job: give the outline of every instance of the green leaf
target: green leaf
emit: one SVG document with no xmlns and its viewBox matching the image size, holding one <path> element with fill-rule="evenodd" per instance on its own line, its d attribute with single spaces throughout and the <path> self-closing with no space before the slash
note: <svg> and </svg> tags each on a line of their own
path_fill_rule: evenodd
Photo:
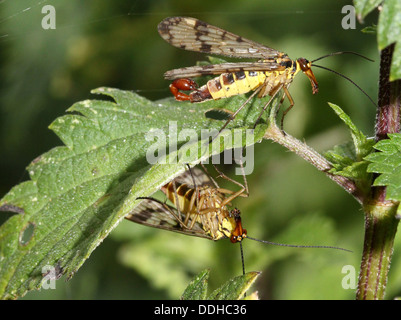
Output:
<svg viewBox="0 0 401 320">
<path fill-rule="evenodd" d="M 366 27 L 361 30 L 362 33 L 369 34 L 377 34 L 377 25 L 373 24 L 374 25 L 368 26 Z"/>
<path fill-rule="evenodd" d="M 347 114 L 338 106 L 332 103 L 328 103 L 329 105 L 339 117 L 348 127 L 350 130 L 351 136 L 353 140 L 355 151 L 356 160 L 361 160 L 365 156 L 371 152 L 373 143 L 371 139 L 370 139 L 359 130 L 355 125 Z"/>
<path fill-rule="evenodd" d="M 260 273 L 261 272 L 249 272 L 244 275 L 238 276 L 231 279 L 224 284 L 219 288 L 213 291 L 211 295 L 207 299 L 210 300 L 238 300 L 244 297 L 245 293 L 249 288 L 256 280 Z M 205 270 L 200 273 L 193 279 L 185 290 L 180 300 L 206 300 L 209 274 L 209 270 Z M 256 294 L 250 296 L 254 299 L 258 297 Z"/>
<path fill-rule="evenodd" d="M 400 45 L 401 39 L 401 2 L 397 0 L 387 0 L 383 2 L 383 6 L 382 10 L 380 14 L 378 25 L 378 45 L 380 50 L 382 50 L 391 44 L 395 43 L 395 48 L 393 54 L 391 67 L 390 74 L 390 82 L 401 78 L 401 49 Z"/>
<path fill-rule="evenodd" d="M 393 43 L 401 39 L 400 35 L 401 29 L 401 3 L 397 0 L 387 0 L 384 1 L 382 10 L 380 14 L 378 26 L 378 39 L 379 49 L 381 50 Z"/>
<path fill-rule="evenodd" d="M 379 50 L 382 50 L 395 42 L 395 46 L 392 59 L 390 74 L 390 81 L 394 81 L 401 78 L 401 44 L 400 46 L 401 38 L 401 2 L 398 0 L 388 0 L 384 1 L 380 0 L 354 0 L 354 3 L 358 17 L 360 20 L 382 3 L 382 8 L 380 12 L 378 24 L 376 32 L 378 39 L 378 46 Z"/>
<path fill-rule="evenodd" d="M 337 105 L 329 103 L 329 105 L 346 125 L 347 125 L 350 130 L 352 142 L 341 145 L 335 146 L 334 149 L 326 152 L 325 157 L 332 163 L 333 167 L 330 171 L 331 173 L 349 178 L 355 181 L 362 189 L 368 191 L 371 179 L 371 175 L 366 173 L 368 162 L 363 158 L 368 155 L 372 150 L 374 144 L 374 140 L 367 137 L 356 127 L 348 115 Z"/>
<path fill-rule="evenodd" d="M 181 300 L 204 300 L 206 299 L 208 284 L 209 275 L 210 271 L 211 270 L 207 269 L 198 274 L 190 283 L 182 295 Z"/>
<path fill-rule="evenodd" d="M 260 273 L 261 272 L 249 272 L 244 275 L 238 276 L 228 281 L 219 288 L 212 292 L 212 294 L 207 298 L 210 300 L 238 300 L 244 297 L 245 293 L 249 288 L 256 280 Z"/>
<path fill-rule="evenodd" d="M 354 0 L 354 4 L 357 16 L 358 16 L 359 20 L 361 20 L 365 17 L 379 5 L 382 3 L 382 0 Z"/>
<path fill-rule="evenodd" d="M 108 88 L 99 88 L 92 93 L 109 96 L 109 100 L 87 100 L 74 104 L 68 111 L 73 113 L 56 119 L 50 127 L 66 145 L 54 148 L 36 159 L 27 167 L 31 180 L 16 186 L 0 201 L 0 211 L 11 211 L 17 213 L 6 221 L 0 228 L 0 298 L 15 298 L 23 295 L 29 290 L 40 288 L 44 279 L 41 271 L 53 267 L 56 279 L 65 274 L 70 277 L 75 273 L 98 245 L 138 203 L 137 197 L 149 196 L 174 177 L 185 170 L 184 163 L 196 164 L 212 155 L 227 149 L 252 144 L 261 139 L 267 126 L 263 124 L 257 126 L 253 135 L 247 135 L 242 131 L 228 130 L 221 135 L 235 141 L 230 145 L 220 145 L 217 138 L 213 148 L 205 148 L 208 137 L 200 140 L 202 129 L 219 129 L 225 121 L 205 117 L 206 111 L 216 108 L 235 110 L 246 98 L 242 96 L 196 104 L 178 102 L 173 99 L 152 102 L 131 92 Z M 256 100 L 246 107 L 228 127 L 244 129 L 252 124 L 264 102 L 263 98 Z M 165 152 L 164 163 L 149 163 L 149 154 L 161 147 L 162 154 L 167 145 L 170 149 Z M 196 140 L 184 133 L 195 132 Z M 183 152 L 184 145 L 190 152 Z"/>
<path fill-rule="evenodd" d="M 374 180 L 374 186 L 386 186 L 386 199 L 396 201 L 401 201 L 401 134 L 398 133 L 394 134 L 388 134 L 389 138 L 380 141 L 373 147 L 379 151 L 368 155 L 365 159 L 371 162 L 368 167 L 369 172 L 381 174 Z"/>
</svg>

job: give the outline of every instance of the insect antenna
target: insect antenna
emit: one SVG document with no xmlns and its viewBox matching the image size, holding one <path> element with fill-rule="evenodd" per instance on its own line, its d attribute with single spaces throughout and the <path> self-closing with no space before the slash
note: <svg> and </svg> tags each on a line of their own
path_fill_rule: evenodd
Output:
<svg viewBox="0 0 401 320">
<path fill-rule="evenodd" d="M 373 62 L 375 61 L 365 56 L 355 52 L 351 51 L 342 51 L 340 52 L 336 52 L 325 55 L 311 61 L 313 63 L 315 62 L 331 56 L 345 54 L 352 54 L 363 58 L 369 61 Z"/>
<path fill-rule="evenodd" d="M 243 251 L 242 241 L 240 242 L 239 243 L 240 247 L 240 251 L 241 257 L 242 267 L 243 275 L 245 275 L 245 261 Z M 244 299 L 246 296 L 246 292 L 244 292 Z"/>
<path fill-rule="evenodd" d="M 312 245 L 295 245 L 279 243 L 263 240 L 258 239 L 247 236 L 248 239 L 264 243 L 273 245 L 289 247 L 302 248 L 318 248 L 333 249 L 345 251 L 349 252 L 353 252 L 352 251 L 344 248 L 332 246 L 328 246 Z"/>
<path fill-rule="evenodd" d="M 240 250 L 241 256 L 242 267 L 243 275 L 245 275 L 245 265 L 244 258 L 243 249 L 242 242 L 239 242 L 240 246 Z"/>
<path fill-rule="evenodd" d="M 345 79 L 351 83 L 359 89 L 373 104 L 373 105 L 377 107 L 377 105 L 371 97 L 358 85 L 352 80 L 346 76 L 338 72 L 323 66 L 314 64 L 314 62 L 318 61 L 325 58 L 336 55 L 347 54 L 352 54 L 360 57 L 369 61 L 373 62 L 375 61 L 365 56 L 355 52 L 349 51 L 342 51 L 340 52 L 336 52 L 328 54 L 318 58 L 311 61 L 314 67 L 317 67 L 331 72 Z"/>
<path fill-rule="evenodd" d="M 333 73 L 347 80 L 359 89 L 373 104 L 373 105 L 377 107 L 377 105 L 371 97 L 358 85 L 352 80 L 346 76 L 340 73 L 329 68 L 314 64 L 313 66 L 316 67 L 323 69 L 324 69 Z"/>
</svg>

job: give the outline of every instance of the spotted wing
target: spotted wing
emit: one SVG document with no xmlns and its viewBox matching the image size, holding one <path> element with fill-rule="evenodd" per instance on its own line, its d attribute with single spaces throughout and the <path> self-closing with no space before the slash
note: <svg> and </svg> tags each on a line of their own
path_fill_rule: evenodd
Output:
<svg viewBox="0 0 401 320">
<path fill-rule="evenodd" d="M 213 65 L 195 66 L 176 69 L 168 71 L 164 74 L 165 79 L 172 80 L 183 78 L 189 78 L 201 76 L 206 75 L 215 75 L 225 73 L 230 73 L 248 71 L 282 71 L 286 67 L 273 61 L 269 61 L 267 62 L 250 62 L 228 63 L 217 64 Z"/>
<path fill-rule="evenodd" d="M 209 235 L 208 236 L 197 221 L 191 229 L 186 228 L 181 224 L 177 218 L 178 217 L 178 213 L 177 209 L 164 203 L 152 198 L 144 198 L 142 202 L 128 215 L 124 218 L 133 222 L 148 226 L 181 233 L 183 234 L 205 238 L 212 239 Z M 185 219 L 185 217 L 181 220 Z"/>
<path fill-rule="evenodd" d="M 209 186 L 213 187 L 214 186 L 211 179 L 210 178 L 204 171 L 197 167 L 193 167 L 193 168 L 187 170 L 182 174 L 174 179 L 177 183 L 184 184 L 185 184 L 192 188 L 196 186 L 197 187 Z"/>
<path fill-rule="evenodd" d="M 163 20 L 158 26 L 158 31 L 162 38 L 172 45 L 181 49 L 219 55 L 241 58 L 273 59 L 283 54 L 278 51 L 219 28 L 208 24 L 195 18 L 187 17 L 171 17 Z"/>
</svg>

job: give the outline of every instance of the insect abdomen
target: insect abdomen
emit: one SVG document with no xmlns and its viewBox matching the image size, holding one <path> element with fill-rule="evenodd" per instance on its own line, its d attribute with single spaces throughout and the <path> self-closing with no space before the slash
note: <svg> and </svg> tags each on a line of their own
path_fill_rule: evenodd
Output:
<svg viewBox="0 0 401 320">
<path fill-rule="evenodd" d="M 206 234 L 210 236 L 214 240 L 218 240 L 226 237 L 230 237 L 236 225 L 234 218 L 230 217 L 227 208 L 221 205 L 223 197 L 216 189 L 208 187 L 198 187 L 198 202 L 195 200 L 196 190 L 185 184 L 176 183 L 175 188 L 172 181 L 161 188 L 171 202 L 186 216 L 191 220 L 196 219 L 201 225 Z M 186 227 L 190 228 L 189 223 Z"/>
<path fill-rule="evenodd" d="M 264 83 L 266 76 L 264 72 L 250 71 L 240 71 L 232 73 L 224 73 L 214 79 L 208 81 L 207 86 L 211 96 L 215 100 L 223 98 L 227 98 L 233 96 L 246 93 L 255 89 Z"/>
<path fill-rule="evenodd" d="M 193 195 L 196 191 L 194 189 L 189 187 L 185 184 L 181 184 L 177 183 L 174 191 L 173 181 L 162 187 L 162 190 L 166 195 L 169 200 L 178 208 L 179 208 L 181 212 L 186 213 L 194 213 L 194 207 L 191 207 L 190 203 Z M 177 202 L 178 199 L 178 204 Z"/>
</svg>

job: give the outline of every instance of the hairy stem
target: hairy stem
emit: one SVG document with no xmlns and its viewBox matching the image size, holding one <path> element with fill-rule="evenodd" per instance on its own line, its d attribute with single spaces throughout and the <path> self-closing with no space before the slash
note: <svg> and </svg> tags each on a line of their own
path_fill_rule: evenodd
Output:
<svg viewBox="0 0 401 320">
<path fill-rule="evenodd" d="M 386 48 L 381 53 L 379 89 L 379 95 L 378 99 L 379 105 L 376 116 L 376 125 L 375 129 L 376 141 L 386 139 L 388 133 L 393 133 L 400 132 L 400 90 L 401 80 L 391 82 L 389 81 L 391 64 L 394 48 L 394 44 Z"/>
<path fill-rule="evenodd" d="M 269 126 L 263 138 L 272 140 L 280 144 L 289 150 L 295 153 L 324 173 L 349 193 L 354 196 L 356 200 L 362 204 L 365 214 L 365 239 L 358 284 L 356 298 L 365 300 L 376 299 L 383 299 L 393 250 L 394 239 L 399 221 L 396 217 L 398 203 L 386 199 L 386 187 L 371 187 L 371 193 L 367 194 L 358 188 L 354 182 L 347 178 L 329 173 L 332 166 L 330 162 L 317 152 L 302 142 L 280 130 L 275 123 L 276 112 L 278 107 L 274 107 L 270 113 Z M 387 134 L 400 132 L 400 118 L 401 80 L 389 82 L 390 69 L 394 45 L 391 45 L 381 52 L 380 73 L 378 107 L 376 118 L 376 141 L 388 138 Z"/>
<path fill-rule="evenodd" d="M 393 245 L 394 239 L 397 229 L 398 221 L 395 217 L 397 209 L 397 205 L 390 201 L 378 202 L 375 201 L 373 204 L 364 205 L 365 219 L 365 232 L 364 247 L 356 296 L 357 300 L 364 300 L 383 299 L 387 282 L 387 278 L 393 251 Z"/>
<path fill-rule="evenodd" d="M 398 203 L 386 200 L 386 187 L 372 187 L 371 192 L 371 196 L 364 201 L 365 221 L 365 238 L 357 291 L 356 298 L 362 300 L 383 299 L 393 250 L 393 244 L 399 220 L 396 217 Z M 376 141 L 386 139 L 388 133 L 395 133 L 400 131 L 400 110 L 401 82 L 397 80 L 393 82 L 389 82 L 390 69 L 394 45 L 390 45 L 381 52 L 378 108 L 376 118 Z"/>
</svg>

